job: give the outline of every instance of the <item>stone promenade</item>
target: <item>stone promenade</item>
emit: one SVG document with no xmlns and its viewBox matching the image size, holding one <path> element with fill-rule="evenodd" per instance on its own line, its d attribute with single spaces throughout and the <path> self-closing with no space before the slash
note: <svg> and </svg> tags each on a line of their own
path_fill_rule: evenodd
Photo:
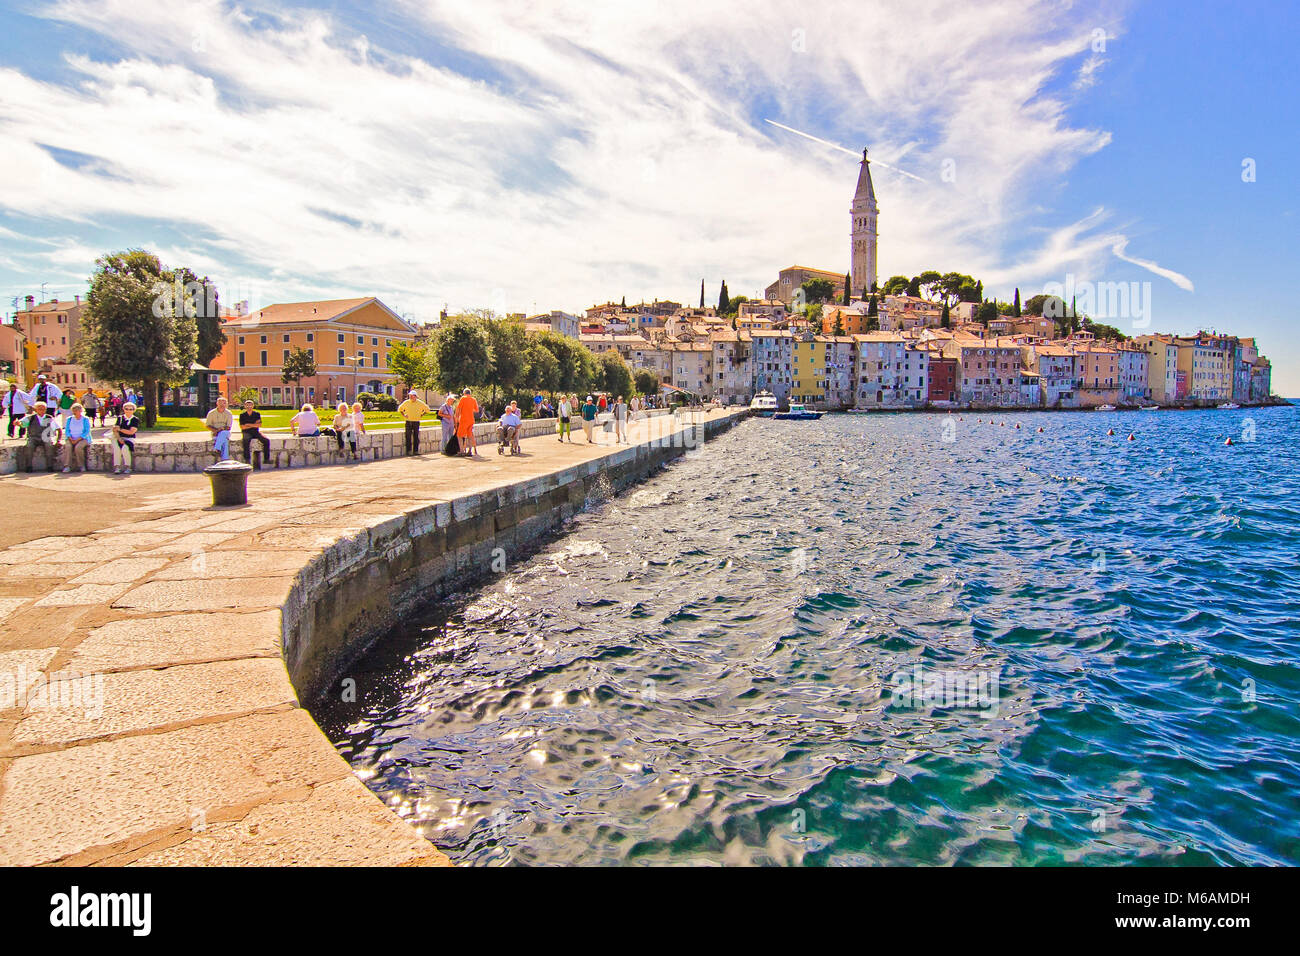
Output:
<svg viewBox="0 0 1300 956">
<path fill-rule="evenodd" d="M 490 445 L 481 461 L 432 455 L 341 467 L 253 473 L 248 506 L 215 509 L 203 475 L 18 474 L 0 477 L 0 498 L 7 512 L 0 543 L 0 865 L 64 864 L 151 865 L 194 864 L 445 864 L 447 859 L 361 784 L 299 703 L 281 657 L 281 612 L 298 572 L 338 540 L 421 507 L 492 491 L 607 456 L 613 445 L 586 445 L 578 428 L 578 443 L 561 445 L 552 436 L 526 439 L 523 457 L 499 457 Z M 645 440 L 648 424 L 633 424 L 632 441 Z"/>
</svg>

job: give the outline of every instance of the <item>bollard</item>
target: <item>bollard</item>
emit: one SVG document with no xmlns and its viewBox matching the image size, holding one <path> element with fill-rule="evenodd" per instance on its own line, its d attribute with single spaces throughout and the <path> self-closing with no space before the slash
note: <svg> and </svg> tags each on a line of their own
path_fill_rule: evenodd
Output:
<svg viewBox="0 0 1300 956">
<path fill-rule="evenodd" d="M 212 488 L 214 506 L 242 505 L 247 503 L 247 478 L 252 469 L 249 465 L 232 460 L 226 460 L 205 468 L 204 473 L 209 477 Z"/>
<path fill-rule="evenodd" d="M 259 449 L 252 451 L 252 462 L 251 466 L 253 470 L 260 471 L 262 464 L 262 451 Z"/>
</svg>

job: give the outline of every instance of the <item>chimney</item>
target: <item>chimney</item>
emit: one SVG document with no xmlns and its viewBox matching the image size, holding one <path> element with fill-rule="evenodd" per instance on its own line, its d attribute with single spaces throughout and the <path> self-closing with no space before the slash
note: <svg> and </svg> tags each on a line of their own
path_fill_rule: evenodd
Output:
<svg viewBox="0 0 1300 956">
<path fill-rule="evenodd" d="M 80 298 L 79 294 L 75 294 L 77 295 L 74 295 L 74 300 L 76 304 L 80 304 Z"/>
<path fill-rule="evenodd" d="M 32 295 L 27 295 L 25 299 L 27 311 L 33 310 L 35 303 L 35 297 Z"/>
</svg>

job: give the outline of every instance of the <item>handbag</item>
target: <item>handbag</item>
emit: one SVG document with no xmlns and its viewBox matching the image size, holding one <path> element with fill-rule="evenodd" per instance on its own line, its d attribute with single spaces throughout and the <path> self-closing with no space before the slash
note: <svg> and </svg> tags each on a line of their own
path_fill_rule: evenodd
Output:
<svg viewBox="0 0 1300 956">
<path fill-rule="evenodd" d="M 452 434 L 449 438 L 442 451 L 444 455 L 451 456 L 455 456 L 459 454 L 460 448 L 459 441 L 456 435 Z"/>
</svg>

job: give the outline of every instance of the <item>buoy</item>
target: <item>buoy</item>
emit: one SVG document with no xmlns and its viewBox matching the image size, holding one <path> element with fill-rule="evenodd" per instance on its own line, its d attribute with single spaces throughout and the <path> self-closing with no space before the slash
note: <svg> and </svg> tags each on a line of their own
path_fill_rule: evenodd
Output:
<svg viewBox="0 0 1300 956">
<path fill-rule="evenodd" d="M 1107 433 L 1105 433 L 1109 436 L 1113 436 L 1115 434 L 1114 433 L 1113 429 L 1108 429 Z"/>
<path fill-rule="evenodd" d="M 1232 446 L 1233 442 L 1231 438 L 1230 437 L 1226 439 L 1224 444 L 1228 446 Z"/>
<path fill-rule="evenodd" d="M 1038 434 L 1039 433 L 1043 433 L 1044 431 L 1043 427 L 1039 426 L 1037 429 Z"/>
<path fill-rule="evenodd" d="M 1136 436 L 1132 433 L 1130 433 L 1127 439 L 1129 441 L 1134 441 Z"/>
<path fill-rule="evenodd" d="M 1021 427 L 1021 423 L 1017 423 L 1015 427 L 1018 431 Z"/>
</svg>

